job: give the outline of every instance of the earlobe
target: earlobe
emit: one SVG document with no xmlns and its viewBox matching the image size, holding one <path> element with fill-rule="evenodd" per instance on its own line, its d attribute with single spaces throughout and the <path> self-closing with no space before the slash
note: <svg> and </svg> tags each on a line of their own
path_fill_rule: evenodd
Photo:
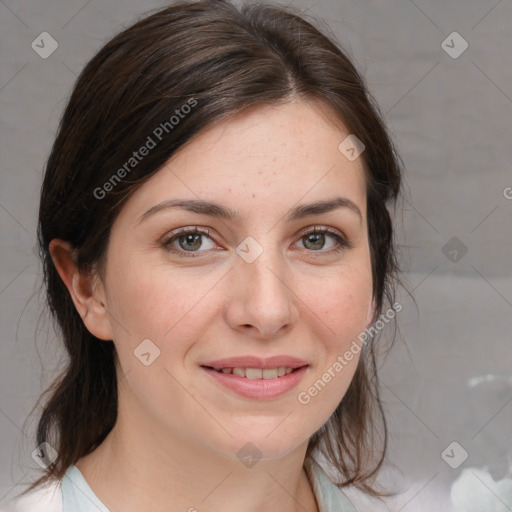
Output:
<svg viewBox="0 0 512 512">
<path fill-rule="evenodd" d="M 87 329 L 95 336 L 104 340 L 112 340 L 113 336 L 107 310 L 106 301 L 104 296 L 103 287 L 99 285 L 100 291 L 96 290 L 95 281 L 97 275 L 93 273 L 86 273 L 80 272 L 77 266 L 75 258 L 75 251 L 69 242 L 63 240 L 55 239 L 50 242 L 49 248 L 52 259 L 58 273 L 69 293 L 77 311 L 81 317 Z"/>
</svg>

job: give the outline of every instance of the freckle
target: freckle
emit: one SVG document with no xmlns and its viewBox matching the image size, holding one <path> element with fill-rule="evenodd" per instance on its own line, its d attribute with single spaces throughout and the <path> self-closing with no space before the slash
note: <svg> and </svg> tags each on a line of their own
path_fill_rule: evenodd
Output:
<svg viewBox="0 0 512 512">
<path fill-rule="evenodd" d="M 252 197 L 255 198 L 255 194 L 253 192 Z"/>
</svg>

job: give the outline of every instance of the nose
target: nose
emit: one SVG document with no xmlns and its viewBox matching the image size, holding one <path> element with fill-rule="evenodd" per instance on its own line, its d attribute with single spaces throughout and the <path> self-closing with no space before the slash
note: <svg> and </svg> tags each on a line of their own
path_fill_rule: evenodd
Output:
<svg viewBox="0 0 512 512">
<path fill-rule="evenodd" d="M 256 260 L 249 263 L 241 257 L 237 258 L 234 269 L 229 273 L 229 296 L 225 303 L 225 315 L 228 323 L 232 329 L 262 339 L 269 339 L 285 332 L 296 322 L 299 316 L 297 305 L 297 297 L 292 288 L 290 270 L 275 252 L 271 255 L 270 249 L 264 251 Z"/>
</svg>

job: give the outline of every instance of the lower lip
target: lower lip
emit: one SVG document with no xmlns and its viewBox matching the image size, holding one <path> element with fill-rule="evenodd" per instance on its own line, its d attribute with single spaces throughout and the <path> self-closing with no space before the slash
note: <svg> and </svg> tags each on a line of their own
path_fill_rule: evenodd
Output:
<svg viewBox="0 0 512 512">
<path fill-rule="evenodd" d="M 201 367 L 219 383 L 226 388 L 236 393 L 241 396 L 253 399 L 268 399 L 280 396 L 288 392 L 297 386 L 307 370 L 307 365 L 281 377 L 270 379 L 250 379 L 236 375 L 223 373 L 206 367 Z"/>
</svg>

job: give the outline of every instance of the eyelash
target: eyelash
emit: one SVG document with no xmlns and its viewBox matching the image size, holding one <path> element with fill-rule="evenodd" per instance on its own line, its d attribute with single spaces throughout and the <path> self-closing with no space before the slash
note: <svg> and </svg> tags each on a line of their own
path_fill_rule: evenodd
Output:
<svg viewBox="0 0 512 512">
<path fill-rule="evenodd" d="M 208 228 L 194 227 L 189 227 L 187 228 L 181 228 L 164 239 L 161 244 L 164 249 L 181 257 L 193 258 L 199 256 L 195 256 L 194 253 L 208 252 L 206 251 L 191 251 L 177 250 L 171 247 L 172 242 L 173 242 L 181 236 L 192 234 L 197 234 L 204 235 L 212 239 L 211 232 Z M 336 242 L 336 247 L 328 250 L 308 251 L 313 254 L 318 253 L 319 256 L 335 252 L 339 252 L 346 249 L 350 249 L 354 246 L 348 240 L 337 232 L 327 227 L 315 226 L 303 232 L 300 238 L 302 238 L 310 234 L 327 234 L 333 237 Z"/>
</svg>

